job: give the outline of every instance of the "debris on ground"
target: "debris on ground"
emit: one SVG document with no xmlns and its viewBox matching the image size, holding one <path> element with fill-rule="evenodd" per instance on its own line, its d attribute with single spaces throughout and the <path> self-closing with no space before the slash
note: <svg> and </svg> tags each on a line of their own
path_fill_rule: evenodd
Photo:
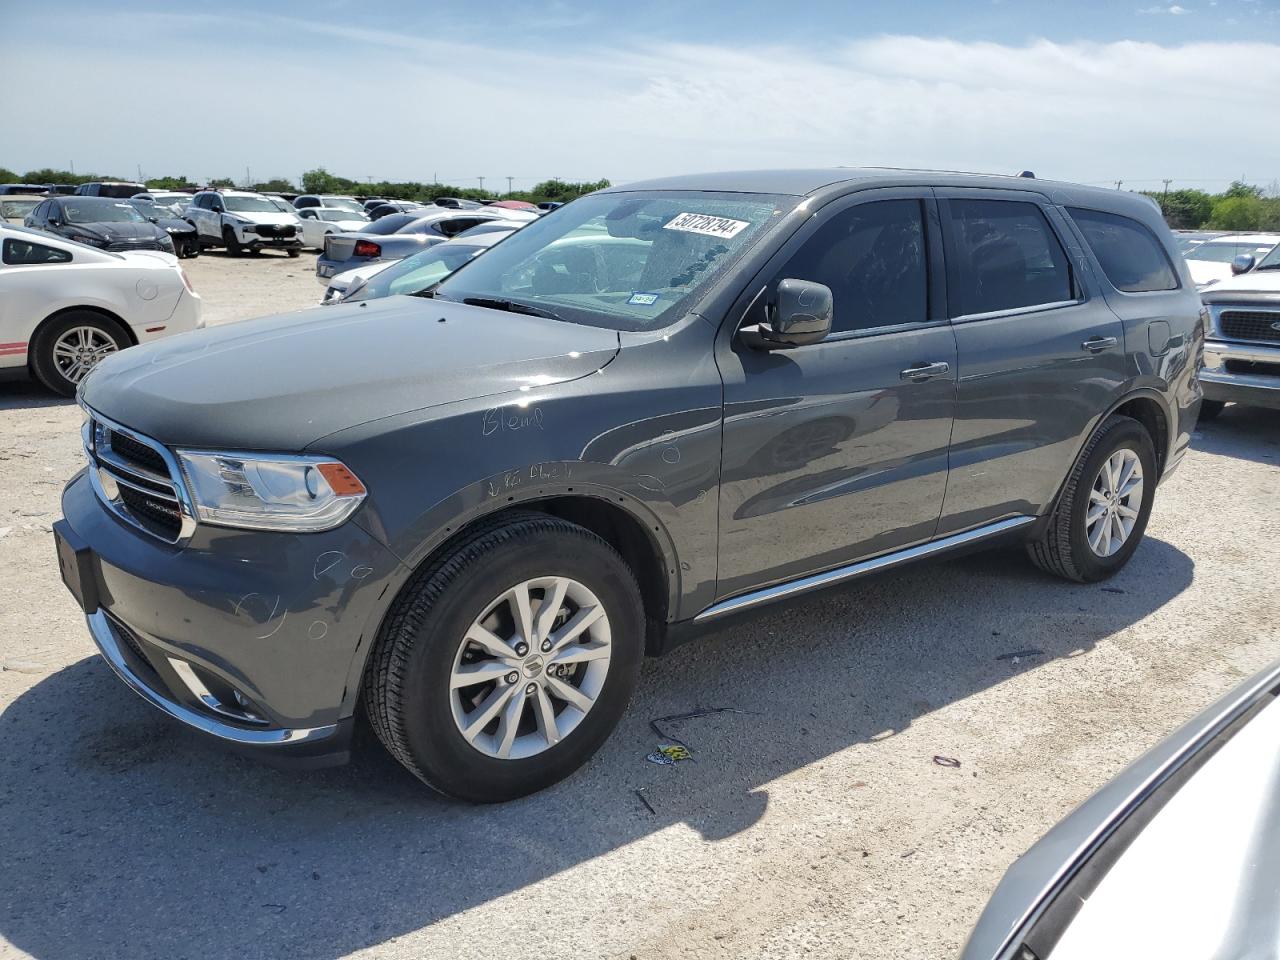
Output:
<svg viewBox="0 0 1280 960">
<path fill-rule="evenodd" d="M 1044 651 L 1036 648 L 1028 648 L 1003 654 L 996 657 L 996 661 L 1001 661 L 1012 660 L 1016 662 L 1022 659 L 1044 655 Z"/>
<path fill-rule="evenodd" d="M 643 790 L 637 789 L 633 791 L 637 797 L 649 812 L 651 814 L 657 816 L 656 811 L 644 795 Z"/>
<path fill-rule="evenodd" d="M 37 674 L 46 672 L 48 668 L 43 664 L 35 661 L 14 659 L 16 660 L 6 660 L 0 668 L 7 672 L 12 672 L 28 674 Z"/>
<path fill-rule="evenodd" d="M 937 755 L 934 755 L 932 759 L 936 765 L 952 768 L 959 768 L 961 765 L 961 761 L 955 758 Z"/>
<path fill-rule="evenodd" d="M 663 729 L 662 724 L 672 723 L 724 713 L 741 713 L 745 711 L 729 707 L 717 707 L 651 719 L 650 725 L 654 732 L 662 739 L 689 748 L 684 741 Z"/>
<path fill-rule="evenodd" d="M 1104 592 L 1112 593 L 1117 594 L 1124 594 L 1127 592 L 1120 588 L 1108 586 L 1105 586 L 1100 589 Z"/>
<path fill-rule="evenodd" d="M 646 759 L 650 762 L 662 765 L 670 765 L 680 761 L 693 759 L 689 750 L 684 744 L 660 744 L 655 751 L 647 755 Z"/>
</svg>

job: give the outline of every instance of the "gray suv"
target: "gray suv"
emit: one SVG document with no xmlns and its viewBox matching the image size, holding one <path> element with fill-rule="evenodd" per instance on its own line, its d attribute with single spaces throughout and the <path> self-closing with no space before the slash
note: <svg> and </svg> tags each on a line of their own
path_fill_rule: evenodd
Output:
<svg viewBox="0 0 1280 960">
<path fill-rule="evenodd" d="M 721 174 L 659 180 L 591 194 L 516 232 L 444 280 L 419 292 L 203 330 L 107 358 L 82 385 L 88 467 L 68 484 L 55 534 L 61 569 L 105 658 L 127 685 L 168 715 L 234 745 L 318 764 L 345 760 L 355 717 L 366 716 L 386 748 L 429 786 L 472 802 L 509 799 L 555 783 L 585 762 L 610 734 L 630 699 L 643 657 L 765 604 L 949 551 L 1021 540 L 1038 566 L 1074 582 L 1114 574 L 1140 545 L 1157 484 L 1183 457 L 1197 415 L 1203 328 L 1200 300 L 1154 203 L 1137 195 L 1024 179 L 925 172 L 845 169 Z"/>
</svg>

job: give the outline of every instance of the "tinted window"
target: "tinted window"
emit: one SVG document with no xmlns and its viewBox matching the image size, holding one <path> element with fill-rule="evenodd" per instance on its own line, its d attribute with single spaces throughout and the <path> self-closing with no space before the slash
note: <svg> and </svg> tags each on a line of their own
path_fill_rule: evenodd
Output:
<svg viewBox="0 0 1280 960">
<path fill-rule="evenodd" d="M 1069 208 L 1069 212 L 1080 228 L 1108 279 L 1117 289 L 1127 292 L 1142 292 L 1177 289 L 1178 282 L 1170 261 L 1153 233 L 1144 225 L 1127 217 L 1092 210 Z"/>
<path fill-rule="evenodd" d="M 370 225 L 362 227 L 361 232 L 382 235 L 386 235 L 396 232 L 401 228 L 415 221 L 419 218 L 412 214 L 393 214 L 381 218 Z"/>
<path fill-rule="evenodd" d="M 1229 263 L 1239 254 L 1249 254 L 1259 258 L 1273 249 L 1271 244 L 1260 244 L 1256 241 L 1241 241 L 1226 239 L 1205 243 L 1193 249 L 1185 255 L 1186 259 L 1212 262 Z"/>
<path fill-rule="evenodd" d="M 834 306 L 833 333 L 927 320 L 927 272 L 921 204 L 918 200 L 903 199 L 862 203 L 838 214 L 815 232 L 776 277 L 817 281 L 832 289 Z"/>
<path fill-rule="evenodd" d="M 948 200 L 948 292 L 951 316 L 979 314 L 1074 300 L 1073 283 L 1068 259 L 1039 206 L 1022 200 Z"/>
<path fill-rule="evenodd" d="M 72 253 L 29 241 L 9 238 L 4 240 L 2 256 L 4 264 L 19 265 L 26 265 L 71 262 Z"/>
</svg>

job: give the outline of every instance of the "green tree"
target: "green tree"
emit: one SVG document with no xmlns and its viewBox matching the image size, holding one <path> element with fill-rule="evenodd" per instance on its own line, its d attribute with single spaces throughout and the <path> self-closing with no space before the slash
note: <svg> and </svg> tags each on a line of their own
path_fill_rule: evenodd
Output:
<svg viewBox="0 0 1280 960">
<path fill-rule="evenodd" d="M 1267 206 L 1259 197 L 1238 195 L 1225 196 L 1215 203 L 1209 225 L 1217 229 L 1242 231 L 1259 229 Z"/>
<path fill-rule="evenodd" d="M 316 168 L 306 172 L 302 175 L 301 184 L 304 193 L 350 193 L 355 186 L 355 182 L 344 178 L 333 175 L 323 168 Z"/>
<path fill-rule="evenodd" d="M 1150 192 L 1146 194 L 1160 204 L 1166 220 L 1172 229 L 1194 229 L 1202 226 L 1208 222 L 1213 213 L 1214 199 L 1211 195 L 1200 190 L 1190 189 L 1171 191 L 1166 195 L 1158 192 Z"/>
<path fill-rule="evenodd" d="M 284 193 L 292 193 L 297 192 L 293 184 L 289 181 L 283 178 L 275 178 L 267 181 L 253 184 L 253 190 L 261 192 Z"/>
<path fill-rule="evenodd" d="M 1247 199 L 1261 199 L 1263 195 L 1262 189 L 1258 186 L 1247 184 L 1241 181 L 1233 181 L 1229 187 L 1222 195 L 1223 198 L 1228 199 L 1244 198 Z"/>
<path fill-rule="evenodd" d="M 91 173 L 76 174 L 70 171 L 47 168 L 43 168 L 26 172 L 23 177 L 23 182 L 42 183 L 78 184 L 102 180 L 117 180 L 121 178 Z"/>
<path fill-rule="evenodd" d="M 209 186 L 213 188 L 235 189 L 236 185 L 233 179 L 229 178 L 214 178 L 209 181 Z"/>
<path fill-rule="evenodd" d="M 194 186 L 188 178 L 183 175 L 149 178 L 146 182 L 147 187 L 152 190 L 179 190 Z"/>
<path fill-rule="evenodd" d="M 18 182 L 19 178 L 17 173 L 6 168 L 0 167 L 0 181 L 8 183 Z"/>
</svg>

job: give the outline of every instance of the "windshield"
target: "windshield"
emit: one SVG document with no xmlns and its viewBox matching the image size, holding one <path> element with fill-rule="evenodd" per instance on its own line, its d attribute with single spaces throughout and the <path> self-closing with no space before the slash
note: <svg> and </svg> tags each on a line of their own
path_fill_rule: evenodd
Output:
<svg viewBox="0 0 1280 960">
<path fill-rule="evenodd" d="M 174 215 L 168 208 L 162 209 L 154 202 L 147 200 L 132 199 L 134 200 L 127 201 L 140 213 L 145 217 L 170 218 Z"/>
<path fill-rule="evenodd" d="M 1254 269 L 1261 270 L 1280 269 L 1280 244 L 1271 250 L 1258 264 Z"/>
<path fill-rule="evenodd" d="M 1204 243 L 1185 254 L 1185 258 L 1189 260 L 1229 263 L 1237 256 L 1241 254 L 1248 254 L 1259 256 L 1272 248 L 1272 244 L 1260 243 L 1256 241 L 1240 242 L 1225 240 L 1219 240 Z"/>
<path fill-rule="evenodd" d="M 223 202 L 226 210 L 234 212 L 275 213 L 281 212 L 279 207 L 268 198 L 261 197 L 223 196 Z"/>
<path fill-rule="evenodd" d="M 286 212 L 293 213 L 295 209 L 288 201 L 281 197 L 268 197 L 272 204 L 282 212 Z"/>
<path fill-rule="evenodd" d="M 674 321 L 680 310 L 710 279 L 738 258 L 749 244 L 795 205 L 798 198 L 756 194 L 696 192 L 623 192 L 591 195 L 575 201 L 551 217 L 532 222 L 508 238 L 487 255 L 469 263 L 437 288 L 436 295 L 448 300 L 498 299 L 536 306 L 568 321 L 620 330 L 650 330 Z"/>
<path fill-rule="evenodd" d="M 316 215 L 318 219 L 332 222 L 343 221 L 364 221 L 368 219 L 364 214 L 345 209 L 336 209 L 316 208 Z"/>
<path fill-rule="evenodd" d="M 444 278 L 488 247 L 479 245 L 456 243 L 444 243 L 405 259 L 371 277 L 367 283 L 355 290 L 347 300 L 354 301 L 404 294 L 416 293 Z"/>
<path fill-rule="evenodd" d="M 65 220 L 69 223 L 134 222 L 145 222 L 145 218 L 128 201 L 118 201 L 85 199 L 65 201 L 62 205 Z"/>
<path fill-rule="evenodd" d="M 334 196 L 321 196 L 322 207 L 337 208 L 360 212 L 364 211 L 362 205 L 354 199 Z"/>
<path fill-rule="evenodd" d="M 12 217 L 23 218 L 42 201 L 38 198 L 31 199 L 6 199 L 0 200 L 0 217 L 8 218 Z"/>
</svg>

